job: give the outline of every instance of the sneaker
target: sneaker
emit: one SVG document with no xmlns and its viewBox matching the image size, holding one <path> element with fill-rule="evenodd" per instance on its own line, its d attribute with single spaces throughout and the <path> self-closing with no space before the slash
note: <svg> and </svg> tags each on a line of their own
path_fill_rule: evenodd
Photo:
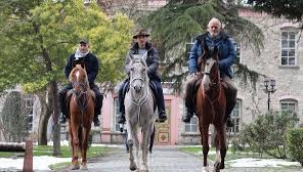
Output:
<svg viewBox="0 0 303 172">
<path fill-rule="evenodd" d="M 191 113 L 187 112 L 186 114 L 182 116 L 182 121 L 185 123 L 190 123 L 190 121 L 193 115 Z"/>
<path fill-rule="evenodd" d="M 95 128 L 96 127 L 100 126 L 100 122 L 98 118 L 98 116 L 97 116 L 95 117 L 94 117 L 93 121 L 94 123 Z"/>
</svg>

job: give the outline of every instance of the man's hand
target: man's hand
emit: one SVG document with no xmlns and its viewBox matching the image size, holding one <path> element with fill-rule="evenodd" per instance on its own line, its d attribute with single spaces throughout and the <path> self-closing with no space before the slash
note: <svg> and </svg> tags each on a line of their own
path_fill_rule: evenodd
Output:
<svg viewBox="0 0 303 172">
<path fill-rule="evenodd" d="M 190 73 L 192 74 L 188 75 L 187 80 L 197 77 L 197 72 L 193 72 L 195 73 Z"/>
</svg>

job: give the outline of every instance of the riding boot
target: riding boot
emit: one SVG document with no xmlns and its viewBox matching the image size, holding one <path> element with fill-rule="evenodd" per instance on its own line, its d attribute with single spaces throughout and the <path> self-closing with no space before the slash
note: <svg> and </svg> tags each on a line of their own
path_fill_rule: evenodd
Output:
<svg viewBox="0 0 303 172">
<path fill-rule="evenodd" d="M 158 101 L 157 101 L 158 103 L 159 117 L 157 121 L 157 122 L 162 123 L 166 121 L 167 120 L 167 116 L 165 111 L 165 107 L 164 98 L 162 87 L 158 87 L 158 93 L 157 97 Z"/>
<path fill-rule="evenodd" d="M 95 128 L 96 127 L 100 126 L 100 122 L 98 116 L 98 115 L 99 114 L 95 113 L 93 121 L 94 123 Z"/>
<path fill-rule="evenodd" d="M 226 116 L 225 118 L 227 127 L 234 127 L 234 123 L 231 118 L 230 116 L 232 112 L 234 107 L 235 107 L 236 103 L 236 101 L 232 102 L 231 102 L 227 104 L 226 112 Z"/>
<path fill-rule="evenodd" d="M 190 123 L 190 121 L 194 114 L 194 112 L 188 108 L 187 109 L 187 110 L 185 114 L 185 115 L 182 116 L 182 121 L 185 123 Z"/>
</svg>

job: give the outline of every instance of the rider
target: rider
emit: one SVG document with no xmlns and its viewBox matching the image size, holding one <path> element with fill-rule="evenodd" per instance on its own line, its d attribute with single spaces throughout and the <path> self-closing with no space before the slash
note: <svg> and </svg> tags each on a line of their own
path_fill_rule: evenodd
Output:
<svg viewBox="0 0 303 172">
<path fill-rule="evenodd" d="M 86 70 L 90 87 L 90 89 L 94 91 L 96 97 L 96 101 L 95 112 L 93 122 L 94 122 L 94 126 L 100 126 L 100 122 L 97 115 L 101 114 L 101 110 L 102 106 L 103 96 L 100 92 L 98 87 L 94 82 L 98 73 L 99 67 L 99 63 L 97 57 L 89 51 L 89 44 L 88 40 L 84 39 L 83 39 L 79 41 L 79 46 L 77 49 L 75 53 L 71 54 L 69 58 L 65 67 L 65 76 L 68 78 L 71 71 L 73 67 L 74 62 L 75 62 L 79 60 L 84 60 Z M 68 113 L 66 105 L 66 93 L 73 88 L 70 82 L 59 92 L 59 98 L 61 111 L 60 122 L 61 124 L 66 122 L 67 115 Z"/>
<path fill-rule="evenodd" d="M 165 110 L 164 98 L 163 91 L 161 83 L 161 79 L 157 71 L 159 64 L 159 59 L 158 52 L 156 48 L 152 47 L 151 43 L 148 42 L 146 38 L 150 36 L 143 28 L 132 37 L 136 40 L 136 42 L 130 50 L 130 53 L 142 55 L 148 52 L 146 62 L 148 66 L 148 75 L 151 83 L 152 82 L 156 87 L 156 91 L 152 91 L 157 93 L 155 96 L 158 104 L 159 116 L 158 122 L 164 122 L 167 118 Z M 123 82 L 119 90 L 119 97 L 120 111 L 121 113 L 119 118 L 118 123 L 123 124 L 125 121 L 125 114 L 124 99 L 126 92 L 126 91 L 129 86 L 129 77 Z M 128 62 L 126 59 L 126 67 Z M 127 71 L 128 75 L 129 75 L 129 71 Z"/>
<path fill-rule="evenodd" d="M 187 112 L 182 118 L 183 122 L 188 123 L 190 122 L 190 120 L 195 112 L 195 100 L 192 93 L 193 88 L 195 84 L 201 77 L 201 75 L 197 75 L 198 67 L 197 63 L 198 59 L 203 53 L 202 47 L 205 42 L 208 47 L 212 47 L 217 46 L 219 49 L 219 66 L 221 73 L 220 75 L 222 80 L 225 91 L 227 101 L 226 114 L 226 122 L 228 127 L 233 127 L 233 123 L 230 118 L 230 115 L 236 103 L 237 93 L 237 89 L 234 84 L 232 80 L 232 76 L 233 76 L 231 68 L 235 60 L 236 56 L 233 44 L 230 39 L 228 35 L 221 31 L 222 26 L 220 21 L 216 18 L 212 18 L 209 22 L 207 28 L 207 32 L 197 37 L 195 42 L 190 52 L 188 64 L 189 64 L 189 71 L 190 75 L 186 85 L 185 96 L 185 104 Z"/>
</svg>

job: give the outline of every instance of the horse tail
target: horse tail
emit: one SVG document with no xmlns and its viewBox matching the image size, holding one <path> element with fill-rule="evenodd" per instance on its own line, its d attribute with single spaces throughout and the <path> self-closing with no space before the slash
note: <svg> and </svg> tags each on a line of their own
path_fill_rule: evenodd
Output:
<svg viewBox="0 0 303 172">
<path fill-rule="evenodd" d="M 79 146 L 79 151 L 82 152 L 83 146 L 83 128 L 81 126 L 78 128 L 78 132 Z"/>
</svg>

